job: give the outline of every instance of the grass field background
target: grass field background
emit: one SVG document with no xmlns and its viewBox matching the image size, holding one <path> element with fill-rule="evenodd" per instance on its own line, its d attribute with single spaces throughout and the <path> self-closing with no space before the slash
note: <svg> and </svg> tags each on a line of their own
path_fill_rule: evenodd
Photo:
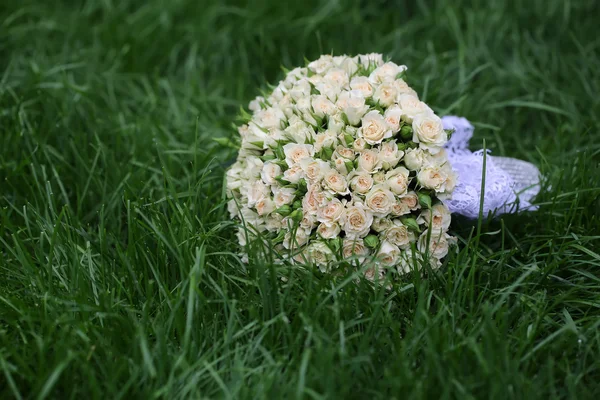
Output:
<svg viewBox="0 0 600 400">
<path fill-rule="evenodd" d="M 245 2 L 99 0 L 61 1 L 4 0 L 0 5 L 0 398 L 396 398 L 594 398 L 600 394 L 600 34 L 595 0 L 280 1 L 252 0 Z M 263 87 L 282 78 L 281 66 L 292 67 L 331 51 L 335 54 L 381 52 L 409 68 L 409 82 L 438 113 L 464 115 L 477 125 L 473 148 L 481 148 L 483 138 L 493 154 L 519 157 L 537 164 L 545 176 L 539 211 L 480 223 L 457 220 L 452 229 L 461 243 L 438 275 L 411 278 L 387 290 L 348 278 L 335 280 L 315 272 L 274 266 L 267 261 L 244 264 L 239 261 L 233 225 L 223 206 L 223 173 L 236 154 L 212 140 L 236 134 L 231 125 L 238 111 Z"/>
</svg>

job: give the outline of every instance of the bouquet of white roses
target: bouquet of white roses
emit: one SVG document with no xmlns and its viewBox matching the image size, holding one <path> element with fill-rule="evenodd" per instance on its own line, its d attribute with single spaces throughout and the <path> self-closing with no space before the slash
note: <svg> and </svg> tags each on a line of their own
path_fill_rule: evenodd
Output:
<svg viewBox="0 0 600 400">
<path fill-rule="evenodd" d="M 404 79 L 407 67 L 384 61 L 379 53 L 355 56 L 323 56 L 301 68 L 292 69 L 270 94 L 254 99 L 249 107 L 253 113 L 239 129 L 241 144 L 237 160 L 227 173 L 228 208 L 232 216 L 242 222 L 238 234 L 241 245 L 258 238 L 273 244 L 276 251 L 289 260 L 314 263 L 326 272 L 334 262 L 349 259 L 365 261 L 372 260 L 379 266 L 394 267 L 401 273 L 411 270 L 417 260 L 426 260 L 434 267 L 439 266 L 453 238 L 447 234 L 451 218 L 449 209 L 439 200 L 448 198 L 456 183 L 456 176 L 450 165 L 444 148 L 449 132 L 444 129 L 441 119 L 422 101 Z"/>
</svg>

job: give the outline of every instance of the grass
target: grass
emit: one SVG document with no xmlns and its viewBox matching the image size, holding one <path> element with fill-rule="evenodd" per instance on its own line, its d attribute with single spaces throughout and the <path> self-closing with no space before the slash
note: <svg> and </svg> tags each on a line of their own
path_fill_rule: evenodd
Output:
<svg viewBox="0 0 600 400">
<path fill-rule="evenodd" d="M 260 0 L 225 2 L 106 0 L 58 1 L 6 0 L 0 6 L 0 398 L 495 398 L 594 398 L 600 394 L 600 84 L 600 39 L 594 1 L 556 0 L 323 1 L 283 2 Z M 281 78 L 280 65 L 292 67 L 326 52 L 354 54 L 379 51 L 410 67 L 410 82 L 439 113 L 464 115 L 477 125 L 474 149 L 485 141 L 494 154 L 515 156 L 536 163 L 546 177 L 537 212 L 483 222 L 479 236 L 472 221 L 456 220 L 453 229 L 461 244 L 438 275 L 408 280 L 386 290 L 348 279 L 337 280 L 309 271 L 277 267 L 265 260 L 245 265 L 238 260 L 233 224 L 223 206 L 222 176 L 235 153 L 212 140 L 236 134 L 230 126 L 237 112 L 264 86 Z"/>
</svg>

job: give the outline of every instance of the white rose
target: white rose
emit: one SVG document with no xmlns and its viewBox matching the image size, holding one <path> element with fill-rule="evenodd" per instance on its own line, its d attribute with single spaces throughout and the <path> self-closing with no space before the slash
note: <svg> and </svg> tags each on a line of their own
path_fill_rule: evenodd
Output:
<svg viewBox="0 0 600 400">
<path fill-rule="evenodd" d="M 292 203 L 295 196 L 295 189 L 291 188 L 273 188 L 274 200 L 275 206 L 278 208 L 284 205 Z"/>
<path fill-rule="evenodd" d="M 378 153 L 373 150 L 365 150 L 360 153 L 358 158 L 357 169 L 358 171 L 362 171 L 371 173 L 376 171 L 381 168 L 381 164 L 379 160 Z"/>
<path fill-rule="evenodd" d="M 350 86 L 351 90 L 356 90 L 362 93 L 363 97 L 367 98 L 373 96 L 374 90 L 367 77 L 363 76 L 358 76 L 351 79 Z"/>
<path fill-rule="evenodd" d="M 429 242 L 428 239 L 428 229 L 420 237 L 417 244 L 418 250 L 425 254 L 428 251 L 431 256 L 439 260 L 444 257 L 448 254 L 449 247 L 449 243 L 448 239 L 452 237 L 441 231 L 433 231 L 430 233 Z"/>
<path fill-rule="evenodd" d="M 283 173 L 280 166 L 272 162 L 266 162 L 263 166 L 261 173 L 261 177 L 263 182 L 269 185 L 273 185 L 277 182 L 275 178 Z"/>
<path fill-rule="evenodd" d="M 344 176 L 348 174 L 348 168 L 346 164 L 346 160 L 340 157 L 334 159 L 334 166 L 337 171 Z"/>
<path fill-rule="evenodd" d="M 354 150 L 359 152 L 364 150 L 366 149 L 368 145 L 365 140 L 361 138 L 357 138 L 353 143 L 353 148 Z"/>
<path fill-rule="evenodd" d="M 378 86 L 373 95 L 373 99 L 381 105 L 385 107 L 388 107 L 393 104 L 396 100 L 398 94 L 395 86 L 393 82 L 385 82 Z"/>
<path fill-rule="evenodd" d="M 364 237 L 369 233 L 371 225 L 373 221 L 373 215 L 371 211 L 365 208 L 362 203 L 355 203 L 353 206 L 347 207 L 343 227 L 347 238 L 351 239 Z"/>
<path fill-rule="evenodd" d="M 321 151 L 323 148 L 332 147 L 336 146 L 337 142 L 337 136 L 334 132 L 327 130 L 326 132 L 320 133 L 315 136 L 314 149 L 317 152 Z"/>
<path fill-rule="evenodd" d="M 265 98 L 261 96 L 257 96 L 255 99 L 250 102 L 248 107 L 251 111 L 256 112 L 262 109 L 261 103 L 262 104 L 266 103 L 265 102 Z"/>
<path fill-rule="evenodd" d="M 303 170 L 300 164 L 296 164 L 291 167 L 285 171 L 283 173 L 283 178 L 289 182 L 293 184 L 297 184 L 305 175 Z M 301 161 L 301 162 L 305 160 L 311 160 L 310 158 L 306 158 Z"/>
<path fill-rule="evenodd" d="M 275 204 L 273 200 L 269 197 L 264 197 L 255 203 L 255 208 L 257 211 L 258 215 L 262 216 L 265 215 L 272 213 L 275 209 Z"/>
<path fill-rule="evenodd" d="M 348 184 L 345 177 L 335 170 L 331 169 L 325 172 L 323 176 L 323 186 L 328 189 L 335 194 L 345 195 L 349 193 Z"/>
<path fill-rule="evenodd" d="M 424 113 L 415 116 L 412 123 L 413 131 L 413 141 L 416 143 L 421 143 L 421 147 L 422 147 L 428 150 L 433 154 L 439 152 L 441 148 L 447 141 L 447 134 L 442 125 L 441 119 L 433 114 Z"/>
<path fill-rule="evenodd" d="M 371 209 L 374 215 L 379 216 L 385 216 L 391 212 L 392 205 L 396 202 L 394 195 L 385 185 L 375 185 L 371 190 L 365 197 L 365 205 Z"/>
<path fill-rule="evenodd" d="M 346 147 L 340 145 L 336 147 L 334 154 L 333 152 L 333 157 L 334 159 L 339 158 L 343 158 L 344 160 L 348 160 L 352 161 L 354 160 L 356 155 L 353 149 Z"/>
<path fill-rule="evenodd" d="M 310 140 L 314 138 L 314 129 L 298 117 L 294 115 L 290 120 L 290 124 L 284 131 L 285 135 L 291 139 L 296 143 L 303 144 Z"/>
<path fill-rule="evenodd" d="M 262 232 L 266 230 L 264 223 L 264 218 L 258 215 L 258 213 L 246 207 L 241 209 L 242 221 L 243 219 L 244 223 L 252 227 L 257 231 Z"/>
<path fill-rule="evenodd" d="M 398 220 L 394 220 L 392 226 L 387 229 L 384 233 L 385 240 L 401 248 L 405 248 L 410 247 L 410 243 L 414 240 L 414 234 L 408 230 L 409 229 L 405 226 Z"/>
<path fill-rule="evenodd" d="M 410 171 L 403 167 L 399 167 L 395 169 L 386 173 L 386 181 L 388 186 L 393 193 L 397 195 L 402 195 L 406 193 L 410 182 L 409 177 Z"/>
<path fill-rule="evenodd" d="M 377 254 L 377 258 L 380 263 L 386 266 L 395 266 L 399 259 L 401 254 L 401 252 L 399 248 L 393 244 L 387 241 L 383 241 Z"/>
<path fill-rule="evenodd" d="M 310 231 L 300 228 L 296 229 L 291 229 L 286 233 L 284 237 L 283 246 L 287 249 L 292 249 L 292 248 L 296 249 L 302 246 L 307 243 L 310 236 Z"/>
<path fill-rule="evenodd" d="M 307 192 L 304 196 L 302 200 L 303 211 L 304 215 L 314 213 L 328 200 L 318 185 L 313 185 L 309 184 Z"/>
<path fill-rule="evenodd" d="M 256 181 L 252 182 L 248 182 L 247 185 L 248 207 L 252 207 L 260 200 L 270 194 L 270 189 L 266 184 L 261 181 Z"/>
<path fill-rule="evenodd" d="M 359 257 L 359 260 L 363 260 L 365 256 L 369 255 L 369 250 L 364 244 L 363 239 L 344 239 L 342 246 L 342 254 L 345 260 L 354 256 Z"/>
<path fill-rule="evenodd" d="M 336 106 L 324 95 L 313 95 L 311 101 L 312 107 L 314 112 L 318 117 L 322 118 L 326 115 L 330 115 L 336 110 Z"/>
<path fill-rule="evenodd" d="M 341 226 L 337 223 L 327 224 L 321 223 L 317 228 L 317 234 L 318 234 L 324 239 L 333 239 L 337 237 L 341 231 Z"/>
<path fill-rule="evenodd" d="M 380 84 L 384 82 L 394 81 L 398 75 L 407 69 L 405 65 L 399 66 L 392 62 L 387 62 L 374 70 L 369 76 L 369 81 L 375 84 Z"/>
<path fill-rule="evenodd" d="M 310 158 L 305 158 L 299 164 L 307 178 L 311 181 L 319 181 L 323 177 L 324 173 L 331 169 L 328 163 L 322 160 L 317 160 Z"/>
<path fill-rule="evenodd" d="M 333 57 L 329 55 L 323 55 L 318 59 L 309 63 L 308 66 L 309 69 L 317 74 L 322 74 L 329 69 L 334 66 Z"/>
<path fill-rule="evenodd" d="M 372 176 L 375 184 L 381 184 L 385 183 L 386 178 L 385 177 L 385 172 L 383 171 L 379 171 L 375 173 Z"/>
<path fill-rule="evenodd" d="M 319 208 L 317 215 L 317 220 L 322 223 L 326 225 L 330 225 L 335 223 L 343 219 L 346 210 L 344 206 L 340 200 L 336 198 L 332 198 L 324 207 Z"/>
<path fill-rule="evenodd" d="M 364 139 L 368 143 L 372 145 L 380 143 L 384 139 L 392 136 L 392 131 L 383 117 L 378 111 L 374 110 L 367 113 L 362 119 L 362 125 L 358 131 L 358 136 Z"/>
<path fill-rule="evenodd" d="M 405 215 L 410 213 L 415 210 L 421 208 L 418 198 L 417 194 L 413 191 L 412 191 L 400 197 L 396 204 L 392 208 L 392 214 L 399 216 Z"/>
<path fill-rule="evenodd" d="M 359 55 L 359 60 L 363 67 L 368 67 L 373 65 L 377 66 L 381 66 L 383 63 L 383 58 L 382 54 L 375 53 L 371 53 L 369 54 Z"/>
<path fill-rule="evenodd" d="M 326 272 L 329 266 L 329 262 L 334 258 L 334 254 L 324 242 L 317 241 L 310 244 L 307 249 L 307 257 L 309 261 L 317 265 L 322 272 Z"/>
<path fill-rule="evenodd" d="M 414 118 L 414 117 L 420 114 L 425 113 L 434 113 L 426 104 L 422 102 L 416 97 L 409 94 L 401 94 L 398 99 L 398 104 L 402 111 L 402 119 L 411 124 Z"/>
<path fill-rule="evenodd" d="M 428 189 L 432 189 L 439 193 L 450 192 L 454 188 L 453 184 L 455 183 L 454 174 L 448 165 L 443 166 L 432 165 L 422 168 L 417 175 L 417 179 L 422 186 Z"/>
<path fill-rule="evenodd" d="M 360 194 L 365 194 L 372 188 L 374 183 L 373 179 L 370 174 L 364 172 L 354 174 L 350 181 L 350 185 L 352 190 Z"/>
<path fill-rule="evenodd" d="M 276 129 L 281 129 L 282 123 L 287 120 L 285 115 L 282 110 L 277 107 L 268 107 L 268 108 L 258 111 L 255 115 L 253 119 L 254 123 L 255 123 L 262 128 L 270 131 Z"/>
<path fill-rule="evenodd" d="M 348 75 L 351 76 L 355 74 L 358 70 L 359 69 L 356 57 L 352 58 L 348 57 L 345 57 L 343 61 L 339 64 L 338 64 L 341 68 L 345 70 Z"/>
<path fill-rule="evenodd" d="M 381 162 L 383 169 L 390 169 L 395 167 L 398 163 L 404 154 L 404 152 L 399 150 L 396 141 L 389 141 L 381 144 L 378 155 L 379 162 Z"/>
<path fill-rule="evenodd" d="M 404 94 L 408 94 L 418 98 L 418 96 L 416 92 L 411 88 L 409 86 L 403 79 L 397 79 L 392 83 L 395 87 L 398 94 L 399 95 Z"/>
<path fill-rule="evenodd" d="M 425 224 L 425 226 L 432 228 L 435 232 L 435 230 L 448 231 L 451 221 L 451 215 L 450 211 L 447 206 L 441 203 L 438 203 L 429 210 L 423 210 L 417 221 L 420 224 Z"/>
<path fill-rule="evenodd" d="M 333 68 L 329 69 L 325 75 L 325 80 L 331 82 L 340 87 L 343 87 L 349 84 L 349 76 L 347 72 L 343 69 L 339 68 Z"/>
<path fill-rule="evenodd" d="M 375 217 L 373 220 L 372 226 L 371 227 L 374 231 L 379 233 L 384 231 L 388 229 L 393 225 L 392 221 L 388 218 L 381 218 Z"/>
<path fill-rule="evenodd" d="M 407 149 L 404 156 L 404 163 L 408 169 L 415 171 L 420 170 L 427 161 L 428 156 L 427 156 L 426 152 L 419 148 L 414 149 Z"/>
<path fill-rule="evenodd" d="M 337 106 L 346 117 L 350 125 L 357 125 L 368 110 L 369 106 L 365 104 L 365 98 L 362 92 L 357 90 L 353 90 L 349 91 L 343 91 L 339 96 L 336 103 Z"/>
<path fill-rule="evenodd" d="M 398 273 L 402 275 L 417 270 L 419 270 L 422 262 L 422 256 L 418 251 L 414 251 L 410 248 L 406 248 L 402 253 L 396 265 Z"/>
<path fill-rule="evenodd" d="M 397 133 L 400 129 L 400 124 L 402 116 L 402 111 L 398 105 L 394 104 L 387 109 L 384 114 L 384 118 L 393 133 Z"/>
<path fill-rule="evenodd" d="M 318 90 L 320 94 L 325 95 L 329 99 L 334 102 L 336 101 L 338 97 L 342 90 L 342 87 L 338 85 L 334 82 L 326 80 L 323 80 L 315 85 L 315 88 Z"/>
<path fill-rule="evenodd" d="M 316 216 L 314 213 L 304 213 L 303 216 L 302 220 L 300 222 L 300 227 L 307 230 L 312 231 L 313 228 L 317 225 L 317 221 Z"/>
<path fill-rule="evenodd" d="M 336 109 L 333 113 L 329 115 L 328 123 L 327 126 L 327 130 L 337 134 L 341 133 L 346 126 L 347 126 L 343 119 L 342 114 L 340 110 Z"/>
<path fill-rule="evenodd" d="M 283 146 L 283 150 L 286 157 L 286 162 L 290 167 L 298 163 L 303 159 L 314 156 L 314 146 L 307 144 L 301 144 L 289 143 Z"/>
<path fill-rule="evenodd" d="M 267 230 L 272 231 L 276 231 L 282 229 L 284 226 L 282 222 L 284 217 L 277 213 L 274 213 L 269 215 L 266 219 L 265 224 Z"/>
<path fill-rule="evenodd" d="M 365 270 L 364 275 L 366 279 L 372 282 L 377 282 L 381 283 L 383 280 L 385 276 L 385 268 L 384 268 L 380 265 L 376 263 L 377 264 L 372 264 Z"/>
<path fill-rule="evenodd" d="M 301 79 L 293 84 L 288 93 L 293 100 L 298 101 L 301 99 L 309 97 L 311 93 L 311 87 L 310 82 L 306 79 Z"/>
</svg>

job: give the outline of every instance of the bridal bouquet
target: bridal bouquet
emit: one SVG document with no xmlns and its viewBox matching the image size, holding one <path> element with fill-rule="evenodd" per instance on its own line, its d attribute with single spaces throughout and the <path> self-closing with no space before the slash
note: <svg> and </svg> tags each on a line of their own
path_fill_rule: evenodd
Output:
<svg viewBox="0 0 600 400">
<path fill-rule="evenodd" d="M 302 68 L 292 69 L 273 91 L 252 101 L 249 107 L 252 113 L 239 128 L 241 142 L 237 162 L 227 171 L 226 181 L 229 213 L 241 222 L 238 237 L 243 247 L 252 239 L 271 244 L 276 252 L 292 262 L 314 263 L 324 272 L 341 260 L 373 261 L 375 265 L 396 269 L 400 273 L 408 272 L 425 259 L 434 269 L 440 265 L 454 239 L 447 234 L 451 220 L 450 209 L 441 201 L 449 199 L 458 179 L 444 148 L 451 130 L 445 130 L 442 121 L 405 81 L 406 66 L 384 61 L 380 54 L 368 54 L 355 57 L 326 55 Z M 375 268 L 367 271 L 368 277 L 373 278 Z"/>
</svg>

